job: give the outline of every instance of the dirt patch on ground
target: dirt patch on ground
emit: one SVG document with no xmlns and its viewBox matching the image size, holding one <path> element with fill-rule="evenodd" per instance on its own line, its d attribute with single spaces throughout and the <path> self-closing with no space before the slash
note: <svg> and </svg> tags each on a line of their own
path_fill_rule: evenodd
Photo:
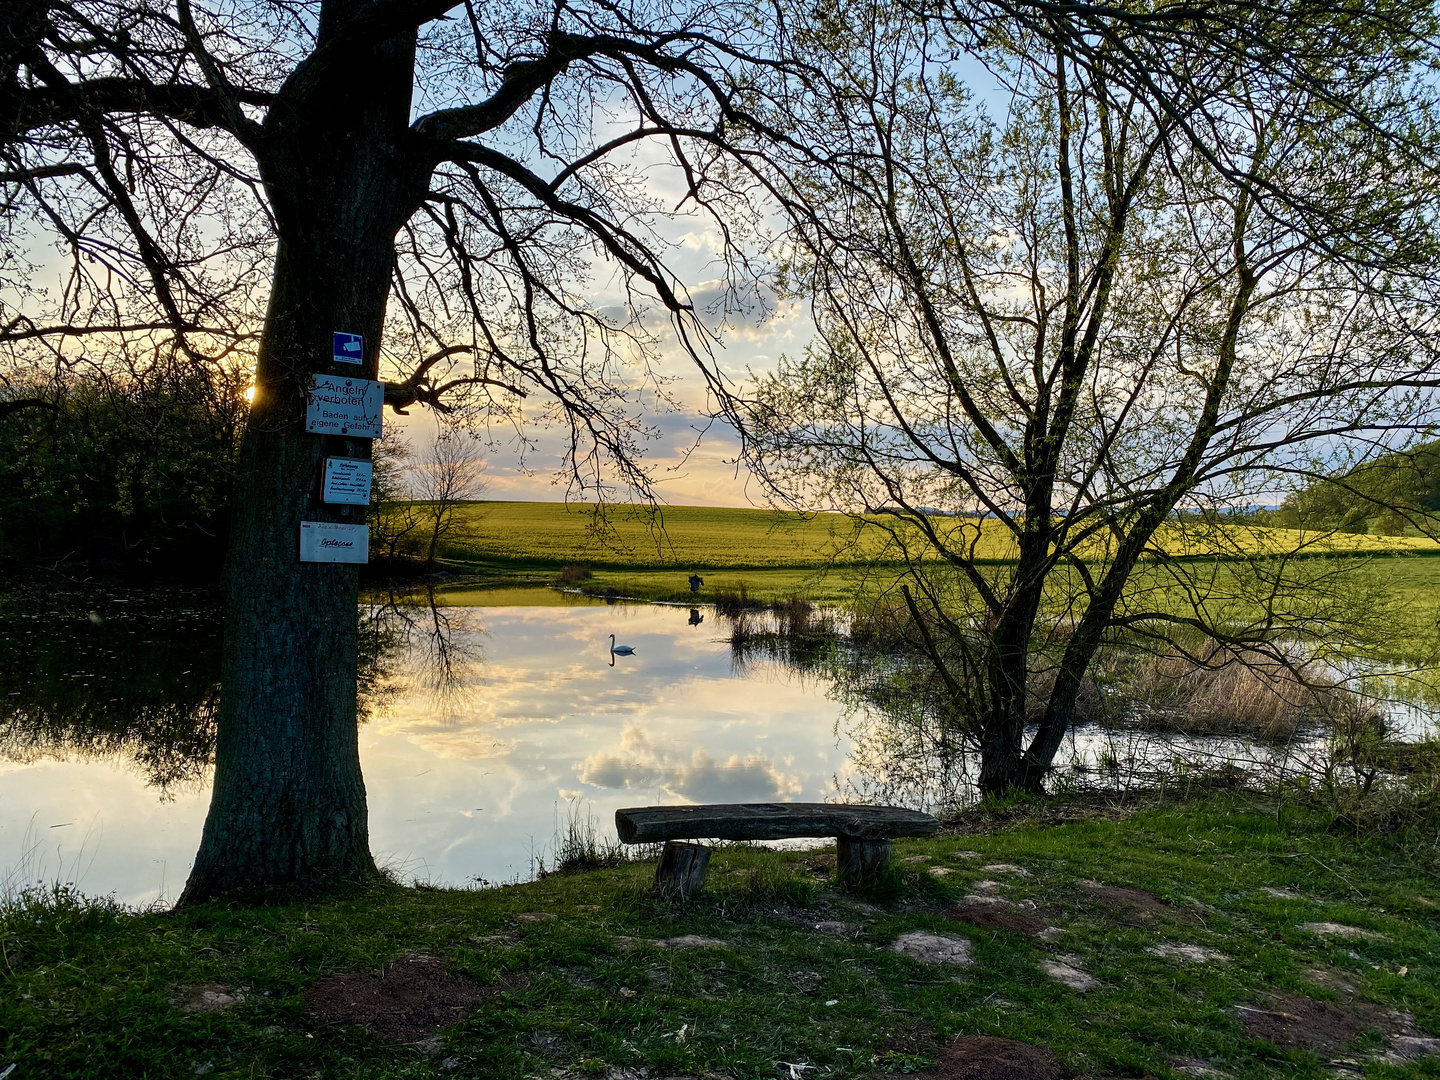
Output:
<svg viewBox="0 0 1440 1080">
<path fill-rule="evenodd" d="M 1251 1037 L 1282 1046 L 1321 1052 L 1329 1052 L 1345 1048 L 1361 1031 L 1387 1028 L 1386 1015 L 1381 1008 L 1363 1002 L 1329 1003 L 1286 992 L 1274 992 L 1259 1006 L 1236 1006 L 1236 1015 Z"/>
<path fill-rule="evenodd" d="M 1194 908 L 1175 908 L 1147 891 L 1134 888 L 1104 885 L 1097 883 L 1082 883 L 1081 887 L 1090 898 L 1115 911 L 1121 920 L 1131 925 L 1140 925 L 1157 918 L 1175 919 L 1197 924 L 1202 922 L 1201 913 Z"/>
<path fill-rule="evenodd" d="M 938 1080 L 1060 1080 L 1064 1071 L 1057 1059 L 1045 1048 L 1000 1037 L 966 1036 L 955 1039 L 941 1048 L 935 1066 L 921 1074 Z"/>
<path fill-rule="evenodd" d="M 1034 916 L 1021 911 L 993 904 L 980 904 L 962 901 L 946 909 L 943 914 L 948 918 L 985 930 L 1001 930 L 1034 936 L 1044 929 L 1045 923 Z"/>
<path fill-rule="evenodd" d="M 445 973 L 442 961 L 437 957 L 419 956 L 400 959 L 379 975 L 368 972 L 338 974 L 321 977 L 305 991 L 304 998 L 309 1011 L 331 1024 L 357 1024 L 394 1041 L 412 1041 L 459 1020 L 467 1005 L 495 991 L 464 976 Z"/>
</svg>

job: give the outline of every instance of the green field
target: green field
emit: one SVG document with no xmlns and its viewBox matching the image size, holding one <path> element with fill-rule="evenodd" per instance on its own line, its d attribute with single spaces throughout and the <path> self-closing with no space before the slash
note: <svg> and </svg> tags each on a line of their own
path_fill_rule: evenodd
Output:
<svg viewBox="0 0 1440 1080">
<path fill-rule="evenodd" d="M 591 508 L 557 503 L 479 502 L 467 504 L 460 512 L 444 554 L 451 559 L 514 567 L 579 565 L 625 570 L 822 567 L 836 553 L 841 563 L 869 562 L 879 547 L 873 541 L 863 552 L 840 551 L 853 530 L 849 519 L 834 514 L 807 518 L 797 514 L 746 508 L 669 507 L 655 512 L 624 506 L 610 507 L 601 518 Z"/>
<path fill-rule="evenodd" d="M 461 507 L 444 551 L 447 559 L 506 567 L 556 567 L 585 564 L 594 569 L 623 570 L 817 569 L 828 566 L 866 566 L 892 556 L 881 529 L 869 528 L 857 539 L 855 521 L 840 514 L 812 515 L 755 508 L 667 507 L 655 510 L 626 506 L 609 507 L 601 517 L 589 506 L 528 502 L 474 502 Z M 1440 545 L 1426 538 L 1373 536 L 1361 534 L 1308 534 L 1286 529 L 1233 528 L 1228 540 L 1240 549 L 1306 550 L 1310 554 L 1440 553 Z M 1015 554 L 1009 533 L 998 523 L 986 521 L 973 551 L 976 560 L 1002 562 Z M 1163 539 L 1168 551 L 1178 556 L 1196 556 L 1207 551 L 1191 532 L 1174 528 Z M 950 519 L 952 531 L 976 531 L 973 520 Z"/>
<path fill-rule="evenodd" d="M 540 584 L 552 582 L 561 566 L 589 566 L 593 577 L 575 585 L 589 593 L 675 602 L 692 599 L 686 580 L 693 571 L 704 576 L 703 602 L 719 592 L 743 592 L 763 602 L 797 596 L 822 604 L 847 604 L 860 592 L 879 592 L 895 580 L 894 564 L 886 559 L 882 533 L 872 529 L 856 543 L 853 521 L 839 515 L 806 516 L 769 510 L 742 508 L 669 507 L 654 516 L 636 508 L 616 507 L 599 523 L 589 509 L 556 503 L 481 502 L 464 505 L 444 552 L 451 569 L 498 572 L 508 579 Z M 1440 545 L 1423 538 L 1352 534 L 1308 535 L 1291 530 L 1233 529 L 1225 539 L 1238 551 L 1303 549 L 1312 565 L 1351 566 L 1349 590 L 1361 583 L 1384 590 L 1397 613 L 1396 631 L 1412 637 L 1415 623 L 1433 623 L 1440 603 L 1440 557 Z M 1226 564 L 1198 557 L 1201 549 L 1193 532 L 1174 528 L 1165 540 L 1172 554 L 1189 556 L 1196 578 L 1212 574 L 1211 591 L 1216 598 L 1235 593 Z M 991 523 L 975 554 L 1001 564 L 1010 550 L 1008 535 Z M 449 603 L 474 603 L 477 597 L 450 593 Z M 1242 618 L 1245 601 L 1227 600 Z M 1178 589 L 1162 606 L 1172 607 L 1181 599 Z M 955 528 L 974 528 L 973 523 L 956 521 Z"/>
</svg>

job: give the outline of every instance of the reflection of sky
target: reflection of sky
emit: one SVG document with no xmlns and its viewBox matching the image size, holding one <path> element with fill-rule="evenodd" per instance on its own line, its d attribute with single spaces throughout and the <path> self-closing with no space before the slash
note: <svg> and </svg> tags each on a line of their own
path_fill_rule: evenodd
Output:
<svg viewBox="0 0 1440 1080">
<path fill-rule="evenodd" d="M 475 877 L 498 881 L 530 876 L 533 856 L 545 857 L 572 804 L 593 817 L 601 837 L 613 837 L 613 811 L 620 806 L 686 802 L 823 800 L 845 781 L 847 749 L 834 735 L 839 709 L 821 689 L 763 666 L 743 678 L 732 674 L 729 649 L 712 617 L 692 628 L 684 607 L 473 608 L 455 643 L 476 657 L 457 666 L 459 686 L 442 695 L 427 689 L 423 646 L 412 649 L 405 686 L 361 732 L 361 751 L 369 795 L 372 851 L 406 876 L 460 884 Z M 75 880 L 87 894 L 114 892 L 132 904 L 177 894 L 193 857 L 208 800 L 208 790 L 181 792 L 167 803 L 122 763 L 46 761 L 28 765 L 0 762 L 0 867 L 11 880 Z M 610 666 L 609 636 L 613 632 L 636 652 Z"/>
</svg>

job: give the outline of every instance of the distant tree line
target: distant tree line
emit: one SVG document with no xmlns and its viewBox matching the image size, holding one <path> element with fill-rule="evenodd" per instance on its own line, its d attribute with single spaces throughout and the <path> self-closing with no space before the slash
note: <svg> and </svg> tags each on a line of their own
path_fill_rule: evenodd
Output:
<svg viewBox="0 0 1440 1080">
<path fill-rule="evenodd" d="M 119 381 L 73 380 L 56 385 L 12 387 L 0 403 L 0 566 L 71 559 L 105 568 L 217 577 L 225 554 L 239 440 L 245 419 L 245 375 L 223 371 L 219 378 L 189 366 Z M 472 438 L 447 430 L 416 454 L 398 429 L 390 429 L 376 454 L 371 520 L 371 561 L 383 572 L 432 567 L 452 529 L 457 506 L 483 493 L 482 463 Z"/>
<path fill-rule="evenodd" d="M 1431 441 L 1405 451 L 1385 455 L 1290 493 L 1277 508 L 1259 513 L 1260 523 L 1292 528 L 1318 528 L 1350 533 L 1372 533 L 1382 535 L 1435 534 L 1440 513 L 1440 441 Z"/>
</svg>

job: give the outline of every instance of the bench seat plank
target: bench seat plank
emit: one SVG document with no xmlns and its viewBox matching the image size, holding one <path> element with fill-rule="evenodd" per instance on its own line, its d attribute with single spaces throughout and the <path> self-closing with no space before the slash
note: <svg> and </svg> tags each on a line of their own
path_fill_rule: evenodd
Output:
<svg viewBox="0 0 1440 1080">
<path fill-rule="evenodd" d="M 631 844 L 714 838 L 728 840 L 767 840 L 809 837 L 843 837 L 854 840 L 871 840 L 934 835 L 940 826 L 936 817 L 916 811 L 894 807 L 858 805 L 793 803 L 783 804 L 755 803 L 628 808 L 616 810 L 616 826 L 621 842 Z"/>
</svg>

